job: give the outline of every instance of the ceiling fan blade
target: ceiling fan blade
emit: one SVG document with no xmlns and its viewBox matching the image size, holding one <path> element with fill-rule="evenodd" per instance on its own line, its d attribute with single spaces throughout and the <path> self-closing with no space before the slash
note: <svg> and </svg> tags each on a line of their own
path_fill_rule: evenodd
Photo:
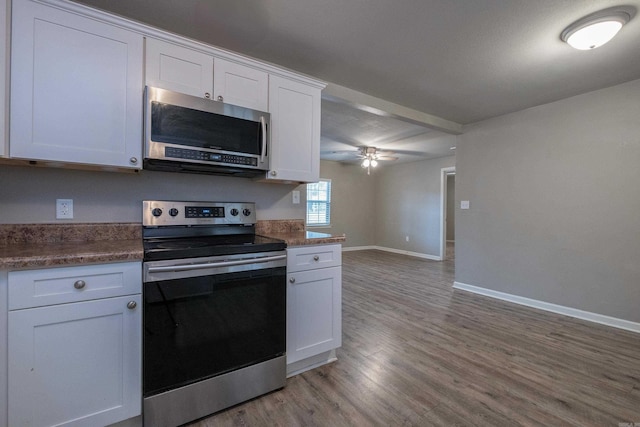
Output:
<svg viewBox="0 0 640 427">
<path fill-rule="evenodd" d="M 387 156 L 377 156 L 376 159 L 379 160 L 388 161 L 393 160 L 397 160 L 398 158 L 399 157 Z"/>
<path fill-rule="evenodd" d="M 396 153 L 394 151 L 384 150 L 376 150 L 376 152 L 375 154 L 379 156 L 391 156 Z"/>
<path fill-rule="evenodd" d="M 337 155 L 354 156 L 358 156 L 362 155 L 357 151 L 351 150 L 324 150 L 326 151 L 321 151 L 321 155 L 330 155 L 332 154 Z"/>
</svg>

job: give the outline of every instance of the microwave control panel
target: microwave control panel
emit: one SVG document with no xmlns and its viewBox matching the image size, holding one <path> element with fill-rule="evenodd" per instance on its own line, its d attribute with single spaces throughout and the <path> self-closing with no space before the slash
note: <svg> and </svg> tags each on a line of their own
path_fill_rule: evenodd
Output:
<svg viewBox="0 0 640 427">
<path fill-rule="evenodd" d="M 258 162 L 258 159 L 254 157 L 245 156 L 234 154 L 213 153 L 213 152 L 195 150 L 171 147 L 165 147 L 165 157 L 167 158 L 191 160 L 229 164 L 236 165 L 257 166 Z"/>
</svg>

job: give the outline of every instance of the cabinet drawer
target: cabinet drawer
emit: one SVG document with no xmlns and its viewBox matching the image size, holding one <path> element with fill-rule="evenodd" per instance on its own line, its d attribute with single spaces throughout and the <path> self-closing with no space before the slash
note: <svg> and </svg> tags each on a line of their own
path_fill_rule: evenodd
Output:
<svg viewBox="0 0 640 427">
<path fill-rule="evenodd" d="M 36 270 L 13 271 L 8 273 L 8 291 L 9 310 L 28 308 L 65 303 L 141 293 L 141 287 L 142 275 L 140 262 L 128 262 L 96 265 L 53 268 Z"/>
<path fill-rule="evenodd" d="M 310 246 L 296 247 L 287 249 L 287 271 L 292 272 L 316 269 L 321 268 L 339 266 L 341 265 L 341 244 L 329 245 Z"/>
</svg>

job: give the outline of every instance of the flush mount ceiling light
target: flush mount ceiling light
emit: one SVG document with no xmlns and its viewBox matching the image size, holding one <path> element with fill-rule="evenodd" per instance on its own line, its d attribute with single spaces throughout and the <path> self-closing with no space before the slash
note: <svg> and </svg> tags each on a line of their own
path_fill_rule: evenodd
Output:
<svg viewBox="0 0 640 427">
<path fill-rule="evenodd" d="M 573 23 L 564 30 L 561 34 L 561 39 L 573 47 L 580 50 L 590 50 L 602 46 L 613 38 L 618 32 L 635 14 L 635 8 L 624 6 L 620 6 L 602 10 L 589 15 Z"/>
</svg>

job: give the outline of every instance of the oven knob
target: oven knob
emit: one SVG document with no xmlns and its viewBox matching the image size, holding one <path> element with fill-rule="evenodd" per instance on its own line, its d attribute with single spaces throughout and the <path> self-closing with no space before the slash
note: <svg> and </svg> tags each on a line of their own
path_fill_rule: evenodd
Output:
<svg viewBox="0 0 640 427">
<path fill-rule="evenodd" d="M 158 217 L 162 215 L 162 209 L 158 208 L 154 208 L 151 213 L 152 213 L 153 216 Z"/>
<path fill-rule="evenodd" d="M 169 211 L 169 215 L 173 217 L 177 216 L 179 212 L 178 209 L 174 208 L 171 208 Z"/>
<path fill-rule="evenodd" d="M 249 216 L 251 214 L 251 210 L 246 208 L 244 209 L 243 210 L 243 215 L 245 216 Z"/>
<path fill-rule="evenodd" d="M 239 212 L 238 209 L 234 208 L 230 210 L 230 214 L 233 216 L 237 216 Z"/>
</svg>

